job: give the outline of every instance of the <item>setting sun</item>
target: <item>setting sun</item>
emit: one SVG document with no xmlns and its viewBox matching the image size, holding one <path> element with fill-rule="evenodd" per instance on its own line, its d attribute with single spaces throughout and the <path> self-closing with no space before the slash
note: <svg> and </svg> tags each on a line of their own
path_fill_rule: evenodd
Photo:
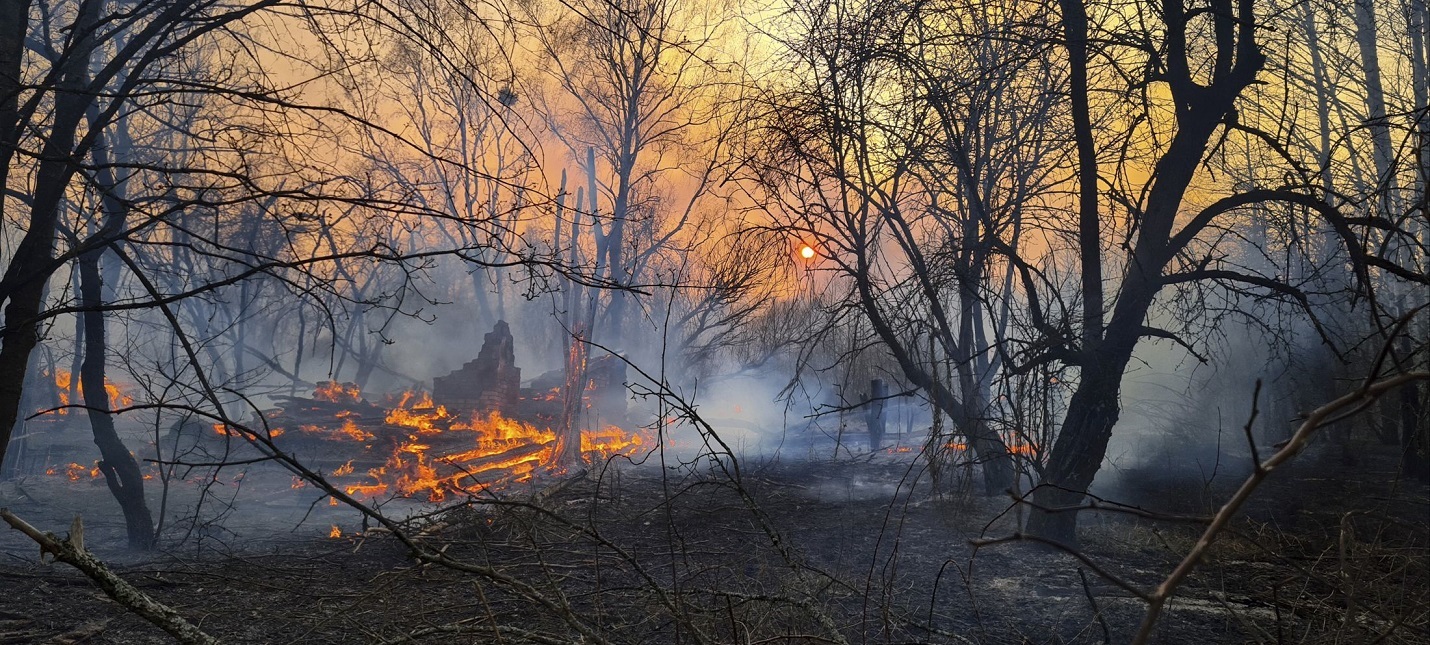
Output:
<svg viewBox="0 0 1430 645">
<path fill-rule="evenodd" d="M 815 255 L 815 250 L 811 247 L 805 244 L 800 250 L 800 256 L 805 259 L 812 259 Z"/>
</svg>

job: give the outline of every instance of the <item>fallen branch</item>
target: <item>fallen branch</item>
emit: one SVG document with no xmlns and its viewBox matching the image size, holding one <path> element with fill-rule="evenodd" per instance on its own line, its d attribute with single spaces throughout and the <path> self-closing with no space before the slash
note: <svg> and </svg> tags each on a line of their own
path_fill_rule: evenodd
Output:
<svg viewBox="0 0 1430 645">
<path fill-rule="evenodd" d="M 84 548 L 82 520 L 77 515 L 69 533 L 63 540 L 51 533 L 43 532 L 6 509 L 0 509 L 0 517 L 13 528 L 25 534 L 40 546 L 42 560 L 45 554 L 52 554 L 56 560 L 73 566 L 92 580 L 113 600 L 164 630 L 183 644 L 216 645 L 220 642 L 180 616 L 175 610 L 155 600 L 114 573 L 102 562 Z"/>
<path fill-rule="evenodd" d="M 1346 409 L 1361 409 L 1388 392 L 1413 381 L 1430 380 L 1430 372 L 1409 372 L 1378 381 L 1368 382 L 1363 386 L 1314 410 L 1304 421 L 1290 439 L 1265 461 L 1258 464 L 1232 497 L 1223 505 L 1192 549 L 1150 596 L 1146 598 L 1149 604 L 1147 612 L 1137 634 L 1132 643 L 1138 645 L 1148 642 L 1167 601 L 1179 586 L 1200 563 L 1215 540 L 1229 525 L 1234 516 L 1271 472 L 1303 450 L 1315 432 L 1329 422 L 1340 418 Z"/>
</svg>

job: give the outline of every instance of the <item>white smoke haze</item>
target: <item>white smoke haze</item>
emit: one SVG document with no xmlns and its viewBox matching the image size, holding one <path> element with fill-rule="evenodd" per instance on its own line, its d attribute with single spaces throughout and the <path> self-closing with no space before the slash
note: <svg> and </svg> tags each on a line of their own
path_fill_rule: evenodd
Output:
<svg viewBox="0 0 1430 645">
<path fill-rule="evenodd" d="M 1430 474 L 1430 236 L 1430 38 L 1427 2 L 988 2 L 587 0 L 217 3 L 30 0 L 0 3 L 0 499 L 52 531 L 83 514 L 94 550 L 195 556 L 200 575 L 214 550 L 248 556 L 272 546 L 275 573 L 320 550 L 323 574 L 354 575 L 330 594 L 297 584 L 230 611 L 225 640 L 593 642 L 990 642 L 1257 641 L 1414 642 L 1430 616 L 1425 588 Z M 0 578 L 23 583 L 0 593 L 0 642 L 148 642 L 121 619 L 111 640 L 11 623 L 12 598 L 45 626 L 68 625 L 89 606 L 50 602 L 75 581 L 10 565 L 33 558 L 32 535 L 5 531 Z M 138 567 L 117 567 L 187 614 L 226 611 L 235 589 L 204 595 Z M 1151 629 L 1163 610 L 1179 614 L 1176 628 Z"/>
</svg>

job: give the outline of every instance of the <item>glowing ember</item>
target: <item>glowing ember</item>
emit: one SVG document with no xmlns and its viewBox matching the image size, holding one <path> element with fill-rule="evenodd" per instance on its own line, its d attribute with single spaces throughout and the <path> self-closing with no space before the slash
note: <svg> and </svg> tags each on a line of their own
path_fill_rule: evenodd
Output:
<svg viewBox="0 0 1430 645">
<path fill-rule="evenodd" d="M 90 467 L 85 466 L 76 462 L 72 462 L 62 467 L 56 466 L 51 466 L 44 471 L 47 476 L 56 476 L 63 475 L 70 481 L 75 482 L 85 478 L 95 479 L 101 476 L 101 472 L 96 461 L 94 466 Z"/>
</svg>

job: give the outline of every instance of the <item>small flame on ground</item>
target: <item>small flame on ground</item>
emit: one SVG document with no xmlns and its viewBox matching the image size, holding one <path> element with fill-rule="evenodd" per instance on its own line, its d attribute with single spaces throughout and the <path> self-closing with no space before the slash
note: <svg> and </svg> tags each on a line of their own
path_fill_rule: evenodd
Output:
<svg viewBox="0 0 1430 645">
<path fill-rule="evenodd" d="M 1035 456 L 1038 451 L 1037 447 L 1031 444 L 1020 442 L 1007 442 L 1005 446 L 1009 454 L 1029 456 Z M 945 444 L 944 448 L 948 450 L 961 452 L 969 449 L 969 445 L 961 441 L 953 441 Z"/>
<path fill-rule="evenodd" d="M 46 476 L 55 476 L 62 475 L 66 477 L 69 481 L 74 482 L 81 480 L 87 475 L 91 480 L 100 477 L 102 473 L 98 466 L 98 461 L 91 467 L 87 467 L 76 462 L 72 462 L 63 466 L 50 466 L 45 471 Z"/>
<path fill-rule="evenodd" d="M 336 525 L 332 525 L 329 534 L 329 538 L 335 539 L 343 537 L 342 530 Z"/>
</svg>

